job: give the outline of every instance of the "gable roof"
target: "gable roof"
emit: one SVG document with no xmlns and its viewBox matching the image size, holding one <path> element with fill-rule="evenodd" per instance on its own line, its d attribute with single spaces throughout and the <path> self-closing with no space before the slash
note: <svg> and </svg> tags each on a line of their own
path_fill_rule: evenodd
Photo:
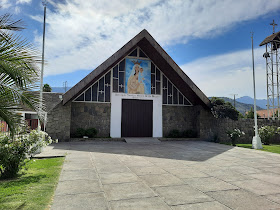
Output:
<svg viewBox="0 0 280 210">
<path fill-rule="evenodd" d="M 158 67 L 173 83 L 194 105 L 199 104 L 205 107 L 210 107 L 210 101 L 205 95 L 194 83 L 182 70 L 164 50 L 148 32 L 148 31 L 144 29 L 120 49 L 89 74 L 69 90 L 63 95 L 63 105 L 72 100 L 88 87 L 96 81 L 105 73 L 109 70 L 126 56 L 138 45 L 145 53 Z"/>
<path fill-rule="evenodd" d="M 267 37 L 261 42 L 259 46 L 262 46 L 273 41 L 280 41 L 280 31 L 276 33 L 274 33 L 271 35 Z"/>
</svg>

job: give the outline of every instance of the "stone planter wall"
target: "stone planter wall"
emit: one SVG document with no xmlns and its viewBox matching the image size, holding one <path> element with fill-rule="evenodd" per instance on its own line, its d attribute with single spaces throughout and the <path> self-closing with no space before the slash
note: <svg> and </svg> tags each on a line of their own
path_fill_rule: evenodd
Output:
<svg viewBox="0 0 280 210">
<path fill-rule="evenodd" d="M 214 136 L 217 135 L 221 143 L 229 143 L 231 142 L 229 137 L 227 136 L 226 131 L 235 129 L 236 128 L 240 129 L 241 131 L 245 132 L 245 135 L 238 139 L 236 143 L 252 143 L 252 139 L 255 134 L 254 129 L 254 119 L 240 119 L 236 121 L 234 121 L 230 119 L 215 119 L 211 113 L 212 112 L 202 111 L 200 117 L 200 137 L 205 139 L 208 140 L 213 140 Z M 280 127 L 280 121 L 276 120 L 258 119 L 258 127 L 269 125 Z M 280 135 L 276 135 L 271 141 L 271 143 L 280 143 Z"/>
</svg>

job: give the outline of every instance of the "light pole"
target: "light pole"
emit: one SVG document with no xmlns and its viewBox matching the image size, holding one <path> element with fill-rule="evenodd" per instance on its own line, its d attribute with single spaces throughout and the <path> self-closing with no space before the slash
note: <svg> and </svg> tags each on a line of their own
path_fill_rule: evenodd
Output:
<svg viewBox="0 0 280 210">
<path fill-rule="evenodd" d="M 261 139 L 258 134 L 257 118 L 256 107 L 256 97 L 255 78 L 254 61 L 254 57 L 253 40 L 253 32 L 251 32 L 252 48 L 252 59 L 253 75 L 253 81 L 254 97 L 254 119 L 255 127 L 254 125 L 255 131 L 255 135 L 252 140 L 252 148 L 257 149 L 262 149 L 262 144 Z"/>
<path fill-rule="evenodd" d="M 44 56 L 45 40 L 45 29 L 46 13 L 46 6 L 47 2 L 48 1 L 44 0 L 42 2 L 44 9 L 44 14 L 43 31 L 43 36 L 42 53 L 42 60 L 41 71 L 40 88 L 39 111 L 39 118 L 42 116 L 43 116 L 42 112 L 43 102 L 43 83 L 44 67 Z M 38 125 L 38 130 L 42 130 L 41 129 L 40 118 L 39 120 Z M 44 117 L 45 119 L 45 114 Z"/>
</svg>

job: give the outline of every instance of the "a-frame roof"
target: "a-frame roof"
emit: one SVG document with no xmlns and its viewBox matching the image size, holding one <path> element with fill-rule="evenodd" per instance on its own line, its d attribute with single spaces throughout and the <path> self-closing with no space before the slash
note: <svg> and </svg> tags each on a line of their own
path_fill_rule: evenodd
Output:
<svg viewBox="0 0 280 210">
<path fill-rule="evenodd" d="M 69 90 L 63 95 L 63 105 L 72 100 L 88 87 L 100 78 L 103 74 L 109 70 L 126 56 L 138 45 L 145 53 L 171 81 L 182 93 L 186 97 L 190 100 L 193 105 L 201 105 L 205 107 L 210 107 L 210 101 L 205 95 L 194 83 L 182 70 L 164 50 L 148 32 L 148 31 L 144 29 L 120 49 L 99 66 Z"/>
</svg>

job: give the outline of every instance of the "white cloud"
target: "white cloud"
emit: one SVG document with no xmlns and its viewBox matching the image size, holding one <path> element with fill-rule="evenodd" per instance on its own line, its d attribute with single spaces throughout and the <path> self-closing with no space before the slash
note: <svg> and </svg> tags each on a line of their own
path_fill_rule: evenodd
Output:
<svg viewBox="0 0 280 210">
<path fill-rule="evenodd" d="M 52 11 L 48 10 L 47 15 L 46 44 L 46 57 L 48 61 L 48 66 L 46 66 L 46 75 L 52 75 L 70 72 L 80 69 L 93 69 L 107 58 L 143 29 L 146 28 L 160 44 L 164 46 L 176 43 L 182 43 L 194 38 L 202 38 L 215 36 L 243 21 L 250 20 L 269 13 L 275 11 L 280 8 L 280 0 L 269 1 L 257 0 L 226 0 L 222 1 L 212 0 L 198 0 L 194 1 L 176 0 L 165 1 L 155 0 L 138 0 L 134 1 L 128 0 L 116 1 L 106 0 L 100 1 L 80 0 L 65 0 L 65 4 L 58 4 L 57 1 L 49 0 L 49 4 L 56 7 L 56 11 Z M 38 36 L 35 39 L 40 50 L 42 37 Z M 43 16 L 32 16 L 33 20 L 42 21 Z"/>
<path fill-rule="evenodd" d="M 0 5 L 3 9 L 7 9 L 8 8 L 11 6 L 12 6 L 11 1 L 9 0 L 0 0 Z"/>
<path fill-rule="evenodd" d="M 17 0 L 17 2 L 15 3 L 20 4 L 29 4 L 33 1 L 31 0 Z"/>
<path fill-rule="evenodd" d="M 182 69 L 195 83 L 208 97 L 213 96 L 220 96 L 231 97 L 230 94 L 238 94 L 239 97 L 244 96 L 249 96 L 253 97 L 253 82 L 252 59 L 251 49 L 247 49 L 249 50 L 244 50 L 226 54 L 213 56 L 202 58 L 187 64 L 181 66 Z M 264 48 L 259 48 L 254 51 L 255 55 L 255 64 L 256 86 L 256 92 L 257 98 L 266 98 L 266 75 L 265 60 L 262 56 L 265 50 Z"/>
</svg>

